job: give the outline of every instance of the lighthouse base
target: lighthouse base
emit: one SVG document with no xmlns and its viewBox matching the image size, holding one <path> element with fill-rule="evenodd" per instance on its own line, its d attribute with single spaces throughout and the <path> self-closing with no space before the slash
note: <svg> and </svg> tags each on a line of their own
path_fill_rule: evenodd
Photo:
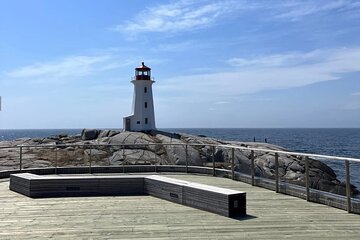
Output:
<svg viewBox="0 0 360 240">
<path fill-rule="evenodd" d="M 135 119 L 134 115 L 129 115 L 131 116 L 124 117 L 123 120 L 123 127 L 124 131 L 129 131 L 140 132 L 156 130 L 156 129 L 153 125 L 155 124 L 141 124 L 141 122 L 140 121 Z"/>
</svg>

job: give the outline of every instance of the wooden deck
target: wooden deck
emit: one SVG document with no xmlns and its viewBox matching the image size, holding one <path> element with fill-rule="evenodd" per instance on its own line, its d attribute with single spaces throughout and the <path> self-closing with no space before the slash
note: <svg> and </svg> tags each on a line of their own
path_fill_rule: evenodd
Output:
<svg viewBox="0 0 360 240">
<path fill-rule="evenodd" d="M 314 203 L 310 203 L 298 198 L 280 194 L 261 188 L 223 178 L 194 175 L 165 175 L 169 177 L 243 191 L 247 192 L 247 209 L 248 217 L 239 219 L 232 219 L 170 202 L 149 196 L 93 197 L 80 197 L 32 199 L 8 190 L 9 181 L 0 180 L 0 239 L 87 239 L 222 239 L 279 239 L 283 238 L 300 239 L 320 238 L 329 239 L 358 239 L 360 235 L 360 216 L 330 207 Z"/>
</svg>

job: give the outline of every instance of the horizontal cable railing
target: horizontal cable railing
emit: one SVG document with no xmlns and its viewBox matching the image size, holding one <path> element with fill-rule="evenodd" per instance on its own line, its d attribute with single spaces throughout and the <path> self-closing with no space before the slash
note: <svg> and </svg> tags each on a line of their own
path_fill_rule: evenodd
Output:
<svg viewBox="0 0 360 240">
<path fill-rule="evenodd" d="M 251 184 L 255 186 L 255 153 L 273 153 L 275 158 L 275 191 L 280 193 L 279 154 L 300 157 L 302 157 L 305 163 L 305 181 L 306 197 L 307 201 L 311 201 L 309 166 L 309 158 L 315 158 L 317 159 L 341 161 L 345 163 L 346 195 L 347 212 L 351 212 L 351 195 L 350 172 L 350 162 L 360 163 L 360 159 L 355 158 L 334 156 L 315 154 L 278 150 L 260 148 L 239 146 L 230 144 L 209 144 L 189 143 L 185 144 L 181 143 L 169 143 L 149 143 L 127 144 L 97 144 L 93 143 L 89 144 L 51 144 L 27 145 L 5 146 L 1 146 L 0 150 L 14 150 L 18 151 L 19 162 L 19 166 L 18 170 L 22 171 L 24 170 L 23 163 L 24 149 L 50 149 L 54 150 L 55 160 L 55 173 L 57 173 L 58 163 L 58 153 L 60 149 L 71 147 L 77 147 L 85 150 L 89 150 L 88 155 L 88 165 L 83 166 L 88 167 L 91 174 L 92 164 L 92 150 L 100 148 L 107 148 L 114 147 L 124 151 L 128 148 L 132 147 L 133 149 L 150 147 L 155 146 L 183 146 L 185 150 L 185 161 L 186 173 L 188 170 L 190 157 L 188 153 L 188 147 L 209 147 L 211 150 L 211 161 L 212 175 L 216 176 L 215 148 L 222 148 L 231 149 L 230 159 L 229 163 L 231 168 L 230 171 L 232 179 L 235 179 L 235 157 L 234 150 L 250 151 L 250 168 Z M 124 160 L 121 165 L 127 165 Z M 156 168 L 157 161 L 154 162 Z"/>
</svg>

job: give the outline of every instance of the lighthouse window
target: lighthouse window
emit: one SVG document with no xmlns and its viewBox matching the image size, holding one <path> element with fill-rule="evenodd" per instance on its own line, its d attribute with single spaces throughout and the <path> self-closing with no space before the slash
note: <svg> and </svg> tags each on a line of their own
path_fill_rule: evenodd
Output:
<svg viewBox="0 0 360 240">
<path fill-rule="evenodd" d="M 145 108 L 147 108 L 147 102 L 145 102 Z"/>
<path fill-rule="evenodd" d="M 147 93 L 147 87 L 144 87 L 144 93 Z"/>
<path fill-rule="evenodd" d="M 137 121 L 137 124 L 140 124 L 140 121 Z"/>
<path fill-rule="evenodd" d="M 148 124 L 148 118 L 145 118 L 145 124 Z"/>
</svg>

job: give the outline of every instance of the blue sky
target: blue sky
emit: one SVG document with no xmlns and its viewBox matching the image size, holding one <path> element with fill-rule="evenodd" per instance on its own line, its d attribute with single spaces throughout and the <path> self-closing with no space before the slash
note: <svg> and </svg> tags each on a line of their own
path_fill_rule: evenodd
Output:
<svg viewBox="0 0 360 240">
<path fill-rule="evenodd" d="M 2 98 L 2 110 L 0 114 L 0 128 L 122 128 L 122 116 L 130 115 L 133 90 L 131 80 L 135 68 L 143 61 L 152 68 L 152 74 L 156 81 L 153 87 L 157 128 L 186 127 L 351 127 L 360 127 L 360 1 L 341 0 L 293 1 L 198 0 L 170 1 L 129 1 L 104 0 L 100 1 L 40 0 L 25 1 L 13 0 L 0 0 L 0 94 Z"/>
</svg>

